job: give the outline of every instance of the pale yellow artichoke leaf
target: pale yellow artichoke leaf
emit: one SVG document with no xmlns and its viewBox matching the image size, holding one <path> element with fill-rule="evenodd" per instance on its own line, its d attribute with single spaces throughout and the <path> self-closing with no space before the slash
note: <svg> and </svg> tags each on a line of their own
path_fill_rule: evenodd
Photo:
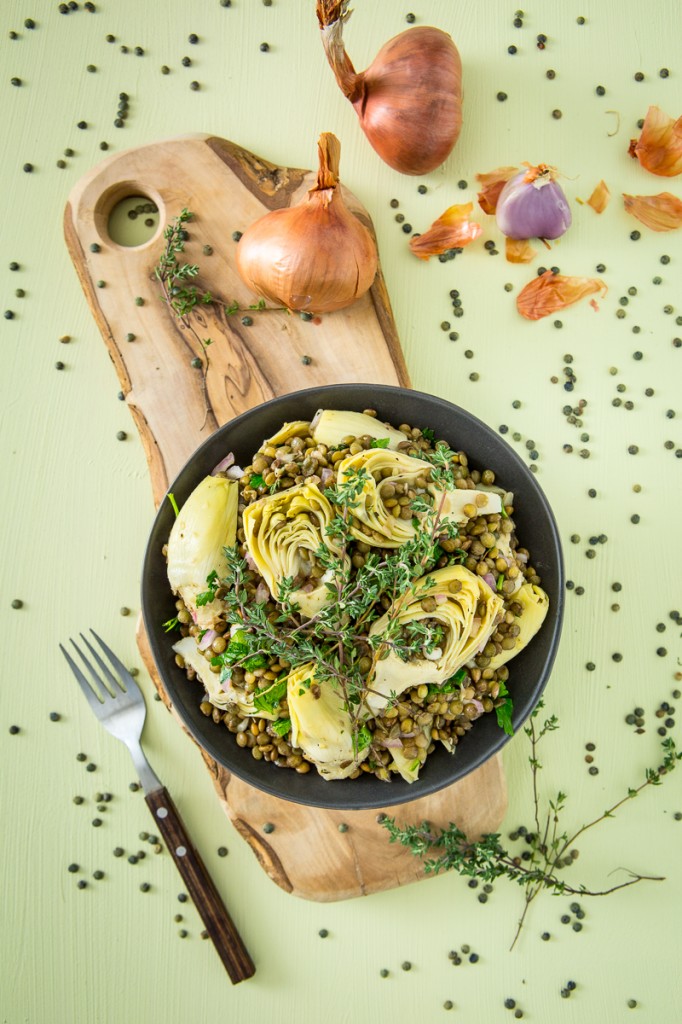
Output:
<svg viewBox="0 0 682 1024">
<path fill-rule="evenodd" d="M 461 489 L 443 490 L 432 486 L 431 491 L 434 497 L 434 509 L 440 512 L 440 517 L 443 522 L 449 521 L 459 524 L 464 523 L 475 516 L 500 514 L 502 506 L 500 495 L 491 491 Z M 475 511 L 472 516 L 466 514 L 463 509 L 468 505 L 474 505 Z"/>
<path fill-rule="evenodd" d="M 285 423 L 274 435 L 264 441 L 262 447 L 270 446 L 276 448 L 285 444 L 295 437 L 302 437 L 310 435 L 310 421 L 297 420 Z"/>
<path fill-rule="evenodd" d="M 363 413 L 345 410 L 319 409 L 315 415 L 310 425 L 312 435 L 315 440 L 330 447 L 341 444 L 346 437 L 356 437 L 368 436 L 377 440 L 389 439 L 387 448 L 394 450 L 409 438 L 406 434 L 382 422 L 376 418 Z"/>
<path fill-rule="evenodd" d="M 319 683 L 319 696 L 315 697 L 313 689 L 315 665 L 311 662 L 298 667 L 290 672 L 287 681 L 287 698 L 291 728 L 290 741 L 293 746 L 299 748 L 315 766 L 319 774 L 328 780 L 347 778 L 369 754 L 369 746 L 358 752 L 354 741 L 353 724 L 342 694 L 327 679 Z"/>
<path fill-rule="evenodd" d="M 249 694 L 232 687 L 228 684 L 224 686 L 219 680 L 219 673 L 212 672 L 209 661 L 198 648 L 194 637 L 188 636 L 176 642 L 172 649 L 183 658 L 186 665 L 194 669 L 197 677 L 205 689 L 209 702 L 224 711 L 230 704 L 236 705 L 243 714 L 251 716 L 275 720 L 278 716 L 273 713 L 258 710 L 253 704 L 254 694 Z"/>
<path fill-rule="evenodd" d="M 549 609 L 549 601 L 547 593 L 535 584 L 523 583 L 514 595 L 513 600 L 522 606 L 522 614 L 515 622 L 520 628 L 520 632 L 515 638 L 515 647 L 509 650 L 504 650 L 492 657 L 488 667 L 494 670 L 505 664 L 523 650 L 540 630 Z"/>
<path fill-rule="evenodd" d="M 213 628 L 222 610 L 221 602 L 215 600 L 203 605 L 197 605 L 196 596 L 207 591 L 207 578 L 212 571 L 216 571 L 219 578 L 225 577 L 228 568 L 223 548 L 234 546 L 236 539 L 238 504 L 238 482 L 224 477 L 206 476 L 184 502 L 173 524 L 167 546 L 167 573 L 172 592 L 182 597 L 195 623 L 203 628 Z"/>
</svg>

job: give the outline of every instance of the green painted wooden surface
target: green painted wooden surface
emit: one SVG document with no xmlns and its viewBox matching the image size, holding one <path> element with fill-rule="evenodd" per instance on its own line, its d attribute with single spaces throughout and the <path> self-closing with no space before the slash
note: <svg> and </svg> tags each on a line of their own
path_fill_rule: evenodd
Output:
<svg viewBox="0 0 682 1024">
<path fill-rule="evenodd" d="M 618 866 L 668 877 L 605 899 L 581 900 L 587 914 L 581 934 L 558 922 L 571 900 L 542 896 L 533 906 L 517 949 L 507 952 L 521 907 L 520 891 L 499 882 L 484 907 L 463 880 L 451 876 L 346 904 L 321 906 L 295 901 L 273 886 L 224 817 L 196 750 L 150 693 L 146 740 L 151 762 L 174 796 L 257 962 L 256 978 L 232 990 L 191 905 L 177 903 L 181 887 L 168 854 L 156 855 L 137 835 L 153 828 L 125 750 L 96 725 L 58 656 L 57 641 L 91 624 L 132 664 L 138 663 L 134 634 L 142 553 L 153 510 L 142 450 L 62 241 L 61 214 L 72 183 L 100 159 L 102 139 L 114 150 L 189 131 L 211 131 L 286 165 L 310 166 L 320 130 L 332 130 L 341 138 L 343 179 L 372 211 L 384 269 L 414 386 L 457 401 L 496 426 L 538 445 L 538 476 L 555 508 L 565 542 L 568 576 L 586 592 L 569 594 L 564 637 L 546 699 L 562 723 L 543 753 L 542 792 L 567 791 L 566 825 L 579 825 L 635 784 L 658 759 L 655 710 L 679 683 L 680 633 L 668 613 L 680 605 L 680 557 L 674 527 L 680 495 L 680 349 L 680 235 L 629 234 L 638 225 L 621 210 L 620 193 L 682 192 L 682 182 L 648 176 L 625 152 L 650 102 L 677 116 L 682 112 L 680 12 L 674 2 L 562 2 L 527 10 L 524 29 L 512 28 L 513 4 L 358 2 L 347 32 L 350 55 L 362 68 L 386 38 L 404 29 L 407 11 L 452 33 L 464 62 L 465 125 L 455 152 L 442 169 L 426 177 L 427 194 L 380 163 L 365 141 L 324 60 L 310 0 L 179 3 L 98 2 L 95 15 L 81 8 L 64 18 L 52 0 L 9 0 L 0 13 L 2 307 L 15 311 L 14 320 L 0 319 L 2 487 L 0 613 L 4 665 L 0 690 L 2 864 L 0 1021 L 56 1024 L 229 1018 L 314 1021 L 441 1020 L 449 998 L 453 1020 L 512 1020 L 503 999 L 513 996 L 529 1021 L 668 1023 L 677 1015 L 682 822 L 682 772 L 583 840 L 570 877 L 595 888 L 614 883 Z M 603 261 L 609 293 L 596 314 L 586 303 L 534 325 L 514 311 L 514 294 L 535 270 L 510 266 L 477 244 L 452 264 L 416 263 L 388 204 L 393 196 L 413 229 L 422 230 L 452 202 L 474 198 L 474 173 L 527 160 L 561 167 L 575 226 L 542 262 L 582 276 Z M 505 751 L 511 806 L 505 832 L 531 817 L 526 739 L 520 736 Z M 602 218 L 578 204 L 603 176 L 615 197 Z M 461 291 L 465 315 L 451 324 L 461 338 L 453 344 L 439 324 L 452 319 L 448 291 Z M 580 397 L 587 399 L 583 431 L 567 423 L 561 406 Z M 646 709 L 646 733 L 636 736 L 623 718 L 637 704 Z M 562 390 L 564 353 L 571 353 L 578 384 L 571 397 Z M 466 942 L 481 957 L 453 968 L 446 954 Z M 119 91 L 130 94 L 130 116 L 123 130 L 113 126 Z M 94 829 L 96 791 L 114 795 Z M 597 776 L 588 776 L 584 743 L 594 741 Z M 589 536 L 607 534 L 593 561 L 586 558 Z M 579 984 L 569 1001 L 558 994 L 571 977 Z M 81 750 L 98 766 L 92 774 L 75 757 Z M 55 166 L 66 146 L 75 151 L 63 170 Z M 147 857 L 131 866 L 126 855 L 146 847 Z M 535 47 L 538 32 L 549 36 L 544 52 Z M 483 237 L 500 240 L 489 222 Z"/>
</svg>

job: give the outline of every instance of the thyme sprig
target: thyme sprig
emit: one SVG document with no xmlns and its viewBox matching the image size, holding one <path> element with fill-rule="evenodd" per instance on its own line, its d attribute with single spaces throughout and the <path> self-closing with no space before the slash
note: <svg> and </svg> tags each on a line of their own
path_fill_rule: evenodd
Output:
<svg viewBox="0 0 682 1024">
<path fill-rule="evenodd" d="M 210 337 L 203 337 L 194 326 L 193 317 L 200 308 L 209 306 L 222 310 L 225 316 L 229 317 L 241 312 L 290 312 L 284 307 L 268 307 L 262 298 L 246 307 L 241 307 L 237 301 L 225 302 L 208 291 L 199 287 L 195 282 L 200 272 L 198 265 L 180 261 L 188 235 L 185 226 L 194 217 L 191 211 L 184 209 L 169 223 L 164 232 L 165 246 L 154 272 L 161 288 L 162 298 L 171 310 L 183 330 L 187 330 L 194 338 L 203 354 L 203 359 L 196 357 L 192 360 L 192 367 L 201 370 L 202 389 L 205 411 L 204 426 L 210 410 L 206 383 L 210 361 L 208 348 L 213 342 Z"/>
<path fill-rule="evenodd" d="M 478 842 L 470 842 L 462 831 L 453 823 L 438 831 L 429 824 L 399 826 L 394 818 L 385 817 L 381 822 L 388 832 L 391 842 L 398 842 L 424 861 L 425 873 L 453 870 L 465 877 L 473 877 L 489 883 L 504 876 L 524 888 L 524 905 L 511 946 L 513 948 L 521 932 L 531 903 L 543 890 L 558 895 L 604 896 L 643 881 L 664 881 L 662 877 L 642 874 L 626 869 L 628 880 L 601 890 L 591 890 L 582 884 L 571 884 L 559 877 L 559 871 L 572 862 L 576 841 L 588 831 L 615 815 L 617 811 L 647 788 L 660 785 L 663 777 L 674 769 L 682 756 L 671 736 L 662 740 L 662 762 L 655 768 L 646 768 L 644 781 L 628 789 L 627 793 L 596 817 L 573 831 L 560 830 L 560 820 L 567 803 L 567 795 L 560 791 L 541 809 L 538 787 L 538 773 L 543 767 L 538 758 L 538 748 L 545 736 L 559 728 L 558 718 L 553 714 L 539 726 L 536 719 L 544 705 L 541 700 L 532 713 L 524 731 L 531 742 L 530 760 L 535 832 L 524 832 L 528 850 L 525 860 L 508 850 L 498 833 L 485 834 Z"/>
</svg>

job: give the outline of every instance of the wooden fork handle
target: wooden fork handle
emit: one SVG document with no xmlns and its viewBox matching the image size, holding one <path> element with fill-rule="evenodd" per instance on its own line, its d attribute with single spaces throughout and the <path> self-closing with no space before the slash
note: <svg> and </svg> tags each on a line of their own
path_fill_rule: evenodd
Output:
<svg viewBox="0 0 682 1024">
<path fill-rule="evenodd" d="M 255 966 L 199 854 L 193 845 L 180 816 L 167 790 L 163 787 L 146 795 L 146 801 L 151 812 L 208 932 L 233 984 L 243 981 L 254 974 Z"/>
</svg>

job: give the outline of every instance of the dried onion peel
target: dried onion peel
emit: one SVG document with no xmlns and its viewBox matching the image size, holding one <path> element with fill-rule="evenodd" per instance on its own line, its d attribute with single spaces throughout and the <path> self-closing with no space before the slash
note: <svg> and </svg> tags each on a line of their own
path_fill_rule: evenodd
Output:
<svg viewBox="0 0 682 1024">
<path fill-rule="evenodd" d="M 594 278 L 561 276 L 549 270 L 537 277 L 524 287 L 517 297 L 517 310 L 525 319 L 538 320 L 569 306 L 587 296 L 599 292 L 605 295 L 607 288 L 602 279 Z"/>
<path fill-rule="evenodd" d="M 482 226 L 468 219 L 472 211 L 473 203 L 450 206 L 431 226 L 426 232 L 410 240 L 409 246 L 414 255 L 423 260 L 427 260 L 433 255 L 438 255 L 450 249 L 461 248 L 469 244 L 482 234 Z"/>
<path fill-rule="evenodd" d="M 507 261 L 511 263 L 521 264 L 530 263 L 537 254 L 537 250 L 532 247 L 527 239 L 523 239 L 519 240 L 510 238 L 506 238 L 505 245 L 505 253 Z"/>
<path fill-rule="evenodd" d="M 611 199 L 611 195 L 607 185 L 602 179 L 595 188 L 586 203 L 598 214 L 601 214 L 606 208 Z"/>
<path fill-rule="evenodd" d="M 682 173 L 682 116 L 675 119 L 666 115 L 658 106 L 649 106 L 639 139 L 631 139 L 629 154 L 638 160 L 642 167 L 658 176 L 675 176 Z"/>
<path fill-rule="evenodd" d="M 623 194 L 625 210 L 646 226 L 655 231 L 659 232 L 673 230 L 682 226 L 682 201 L 667 191 L 653 196 L 636 196 Z"/>
<path fill-rule="evenodd" d="M 410 29 L 387 41 L 366 71 L 357 74 L 343 44 L 343 27 L 349 16 L 348 0 L 317 0 L 316 9 L 326 55 L 341 90 L 354 107 L 362 129 L 378 155 L 392 168 L 404 174 L 423 175 L 440 166 L 450 153 L 459 135 L 462 121 L 461 104 L 461 60 L 451 37 L 439 29 L 427 26 Z"/>
<path fill-rule="evenodd" d="M 342 197 L 338 176 L 340 145 L 333 133 L 322 133 L 318 143 L 319 165 L 317 183 L 297 205 L 265 214 L 245 231 L 237 248 L 237 268 L 246 285 L 265 299 L 290 309 L 322 313 L 335 311 L 349 306 L 369 289 L 376 275 L 378 260 L 375 241 L 369 231 L 348 208 Z"/>
<path fill-rule="evenodd" d="M 486 214 L 495 215 L 499 196 L 507 182 L 518 173 L 518 167 L 506 166 L 497 169 L 491 172 L 477 174 L 476 179 L 482 187 L 477 196 L 480 207 Z"/>
</svg>

